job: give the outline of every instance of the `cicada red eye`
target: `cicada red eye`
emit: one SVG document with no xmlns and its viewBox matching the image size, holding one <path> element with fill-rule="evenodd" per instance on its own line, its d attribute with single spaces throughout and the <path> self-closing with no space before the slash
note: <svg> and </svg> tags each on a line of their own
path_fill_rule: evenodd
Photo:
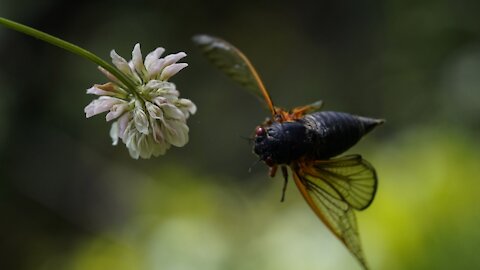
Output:
<svg viewBox="0 0 480 270">
<path fill-rule="evenodd" d="M 260 126 L 256 128 L 255 132 L 256 136 L 264 136 L 266 133 L 265 129 L 262 127 Z"/>
</svg>

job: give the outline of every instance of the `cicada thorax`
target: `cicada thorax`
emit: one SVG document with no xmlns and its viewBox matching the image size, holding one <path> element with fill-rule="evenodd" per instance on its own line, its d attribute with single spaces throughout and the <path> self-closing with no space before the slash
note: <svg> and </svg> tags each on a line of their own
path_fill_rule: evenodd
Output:
<svg viewBox="0 0 480 270">
<path fill-rule="evenodd" d="M 383 122 L 382 120 L 359 116 L 341 112 L 323 111 L 305 115 L 298 119 L 276 122 L 274 120 L 271 124 L 257 127 L 255 138 L 254 152 L 270 166 L 278 164 L 289 164 L 293 161 L 303 158 L 315 160 L 324 159 L 328 159 L 344 152 L 357 143 L 361 138 L 375 127 Z"/>
</svg>

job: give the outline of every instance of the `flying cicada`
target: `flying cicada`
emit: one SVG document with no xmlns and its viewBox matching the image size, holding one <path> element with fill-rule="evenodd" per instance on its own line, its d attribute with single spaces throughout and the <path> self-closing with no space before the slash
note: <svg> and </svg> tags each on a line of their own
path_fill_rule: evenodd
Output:
<svg viewBox="0 0 480 270">
<path fill-rule="evenodd" d="M 193 39 L 210 61 L 234 80 L 242 84 L 265 102 L 272 114 L 272 118 L 255 128 L 253 152 L 270 168 L 270 176 L 274 176 L 279 166 L 285 179 L 282 195 L 283 201 L 288 179 L 287 166 L 290 167 L 295 183 L 306 201 L 315 213 L 328 228 L 350 251 L 367 270 L 367 265 L 361 246 L 354 210 L 364 210 L 372 203 L 377 189 L 377 176 L 374 168 L 359 155 L 336 156 L 344 152 L 357 143 L 362 137 L 385 121 L 342 112 L 326 111 L 319 111 L 322 105 L 321 101 L 287 111 L 274 105 L 258 74 L 249 60 L 241 51 L 222 39 L 206 35 L 197 35 Z"/>
</svg>

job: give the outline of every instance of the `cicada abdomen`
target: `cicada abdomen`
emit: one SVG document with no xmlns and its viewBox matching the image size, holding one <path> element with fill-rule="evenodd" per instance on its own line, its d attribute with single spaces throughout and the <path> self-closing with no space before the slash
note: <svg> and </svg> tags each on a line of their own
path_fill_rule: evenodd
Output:
<svg viewBox="0 0 480 270">
<path fill-rule="evenodd" d="M 319 159 L 327 159 L 338 155 L 344 152 L 357 143 L 362 137 L 384 121 L 384 120 L 365 117 L 342 112 L 326 111 L 306 115 L 300 121 L 305 125 L 307 137 L 310 145 L 306 154 L 309 158 L 316 160 Z"/>
</svg>

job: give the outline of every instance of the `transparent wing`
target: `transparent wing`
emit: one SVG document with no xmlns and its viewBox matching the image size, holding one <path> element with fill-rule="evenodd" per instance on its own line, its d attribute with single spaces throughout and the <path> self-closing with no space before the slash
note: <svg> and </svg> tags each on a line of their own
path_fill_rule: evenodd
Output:
<svg viewBox="0 0 480 270">
<path fill-rule="evenodd" d="M 197 35 L 193 37 L 194 43 L 201 49 L 205 56 L 209 59 L 211 63 L 224 72 L 234 80 L 241 84 L 266 103 L 273 115 L 275 113 L 274 106 L 269 95 L 258 74 L 249 60 L 242 52 L 226 41 L 219 38 L 207 35 Z"/>
<path fill-rule="evenodd" d="M 368 207 L 372 202 L 375 196 L 378 184 L 376 172 L 372 165 L 365 160 L 359 155 L 350 155 L 342 157 L 323 161 L 321 160 L 315 161 L 309 166 L 302 168 L 304 172 L 312 182 L 324 181 L 330 186 L 352 207 L 357 210 L 362 210 Z"/>
<path fill-rule="evenodd" d="M 312 113 L 321 109 L 323 105 L 323 101 L 319 100 L 320 101 L 317 101 L 308 105 L 297 107 L 293 109 L 291 115 L 296 119 L 298 119 L 302 117 L 306 114 Z"/>
<path fill-rule="evenodd" d="M 366 262 L 361 246 L 355 215 L 353 209 L 365 209 L 372 202 L 376 189 L 377 178 L 373 167 L 359 156 L 355 155 L 324 161 L 315 161 L 310 164 L 299 163 L 292 165 L 293 176 L 296 184 L 304 198 L 315 213 L 337 238 L 341 240 L 349 250 L 359 261 L 366 270 L 368 268 Z M 361 182 L 365 182 L 365 184 L 349 184 L 356 181 L 355 179 L 366 179 L 357 181 Z M 363 190 L 370 190 L 370 192 L 363 192 Z M 368 174 L 372 178 L 367 178 Z M 364 186 L 369 186 L 369 188 L 364 188 Z"/>
</svg>

